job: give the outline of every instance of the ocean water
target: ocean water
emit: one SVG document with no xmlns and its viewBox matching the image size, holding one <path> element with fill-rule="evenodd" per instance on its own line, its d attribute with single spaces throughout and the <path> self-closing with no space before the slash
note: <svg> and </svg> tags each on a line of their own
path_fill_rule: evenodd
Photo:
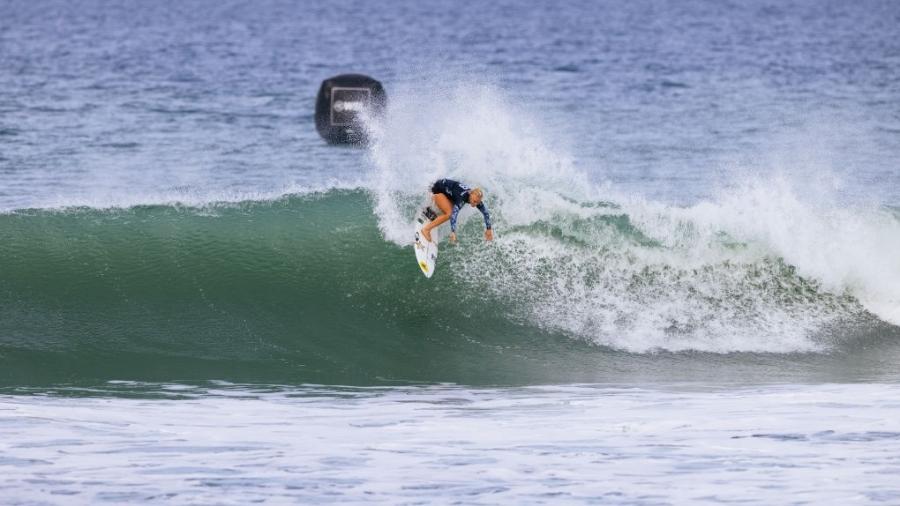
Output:
<svg viewBox="0 0 900 506">
<path fill-rule="evenodd" d="M 0 5 L 0 501 L 11 504 L 342 502 L 506 504 L 572 502 L 613 504 L 756 503 L 900 503 L 900 392 L 900 36 L 900 4 L 889 0 L 767 2 L 398 2 L 11 1 Z M 495 242 L 484 243 L 478 213 L 463 211 L 459 246 L 442 246 L 436 275 L 426 280 L 414 265 L 409 231 L 431 181 L 449 176 L 484 188 L 497 230 Z M 328 146 L 316 133 L 312 114 L 320 81 L 344 72 L 364 72 L 384 82 L 389 101 L 384 115 L 366 124 L 371 142 L 363 148 Z"/>
</svg>

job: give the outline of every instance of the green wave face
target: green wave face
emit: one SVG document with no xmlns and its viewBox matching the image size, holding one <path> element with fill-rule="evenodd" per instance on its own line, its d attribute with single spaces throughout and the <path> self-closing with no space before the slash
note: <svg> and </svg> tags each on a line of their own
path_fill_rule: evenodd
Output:
<svg viewBox="0 0 900 506">
<path fill-rule="evenodd" d="M 552 345 L 526 357 L 504 356 L 503 348 L 542 340 L 546 333 L 509 321 L 489 303 L 472 295 L 445 271 L 429 281 L 419 274 L 411 250 L 385 242 L 378 233 L 367 196 L 360 192 L 332 192 L 324 196 L 292 197 L 273 202 L 235 204 L 205 209 L 158 206 L 113 210 L 28 211 L 0 216 L 0 377 L 10 384 L 119 379 L 157 380 L 224 379 L 244 381 L 369 384 L 396 381 L 443 381 L 500 382 L 530 377 L 522 364 L 553 355 Z"/>
<path fill-rule="evenodd" d="M 556 218 L 504 230 L 505 237 L 488 246 L 479 240 L 478 227 L 464 227 L 461 247 L 443 247 L 436 275 L 429 281 L 418 271 L 411 248 L 385 241 L 376 223 L 368 195 L 360 191 L 333 191 L 321 194 L 198 208 L 150 206 L 108 210 L 85 209 L 21 211 L 0 216 L 0 380 L 4 385 L 82 383 L 122 380 L 170 381 L 219 380 L 274 383 L 385 384 L 396 382 L 453 382 L 471 384 L 515 384 L 619 380 L 650 377 L 687 378 L 717 369 L 728 375 L 744 366 L 731 352 L 793 353 L 810 349 L 769 342 L 768 328 L 779 332 L 799 318 L 817 317 L 813 344 L 856 332 L 854 339 L 883 339 L 885 332 L 896 336 L 896 327 L 871 325 L 861 332 L 840 326 L 865 314 L 851 298 L 823 293 L 778 259 L 728 254 L 745 247 L 723 238 L 717 260 L 684 268 L 678 250 L 649 237 L 613 207 L 608 215 L 577 219 Z M 790 370 L 814 370 L 818 359 L 793 364 Z M 712 351 L 716 353 L 679 355 L 680 350 Z"/>
</svg>

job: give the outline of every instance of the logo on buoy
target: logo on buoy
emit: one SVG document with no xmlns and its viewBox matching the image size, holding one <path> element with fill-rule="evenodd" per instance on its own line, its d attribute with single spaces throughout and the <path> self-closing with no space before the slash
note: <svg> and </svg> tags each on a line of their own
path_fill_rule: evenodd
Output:
<svg viewBox="0 0 900 506">
<path fill-rule="evenodd" d="M 333 105 L 334 110 L 339 113 L 350 112 L 362 112 L 365 108 L 365 104 L 361 102 L 354 102 L 336 101 Z"/>
</svg>

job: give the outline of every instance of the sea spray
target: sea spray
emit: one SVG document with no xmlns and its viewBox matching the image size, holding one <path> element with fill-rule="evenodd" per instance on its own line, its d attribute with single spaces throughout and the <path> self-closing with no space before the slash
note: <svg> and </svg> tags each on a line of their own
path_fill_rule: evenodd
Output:
<svg viewBox="0 0 900 506">
<path fill-rule="evenodd" d="M 464 236 L 470 250 L 438 265 L 447 275 L 505 301 L 509 316 L 607 346 L 638 352 L 659 349 L 674 350 L 794 352 L 829 349 L 841 333 L 833 330 L 857 323 L 865 309 L 894 324 L 900 265 L 890 257 L 900 239 L 900 222 L 881 211 L 808 202 L 782 181 L 759 181 L 724 192 L 718 199 L 683 207 L 654 202 L 589 180 L 566 155 L 557 153 L 543 138 L 538 122 L 492 87 L 460 86 L 431 95 L 398 94 L 383 121 L 372 125 L 374 141 L 370 155 L 375 167 L 372 188 L 379 227 L 386 240 L 407 245 L 413 208 L 425 197 L 429 183 L 439 177 L 453 177 L 486 187 L 488 204 L 495 216 L 497 239 L 491 247 L 480 245 L 474 232 Z"/>
<path fill-rule="evenodd" d="M 400 245 L 409 244 L 413 210 L 422 200 L 435 180 L 444 177 L 454 178 L 485 189 L 487 201 L 493 213 L 506 224 L 532 223 L 573 196 L 575 187 L 591 192 L 587 177 L 575 168 L 570 158 L 560 155 L 547 144 L 537 122 L 521 111 L 497 89 L 486 85 L 470 86 L 434 87 L 428 96 L 400 92 L 397 100 L 391 102 L 383 119 L 370 125 L 373 140 L 370 155 L 374 169 L 371 185 L 379 227 L 386 238 Z"/>
</svg>

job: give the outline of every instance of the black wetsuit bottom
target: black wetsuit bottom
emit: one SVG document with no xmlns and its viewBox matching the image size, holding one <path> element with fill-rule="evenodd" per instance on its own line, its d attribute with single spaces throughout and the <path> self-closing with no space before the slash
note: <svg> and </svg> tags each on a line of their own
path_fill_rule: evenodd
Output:
<svg viewBox="0 0 900 506">
<path fill-rule="evenodd" d="M 447 196 L 454 205 L 460 206 L 466 204 L 468 201 L 469 195 L 471 188 L 455 180 L 445 178 L 436 181 L 431 188 L 432 194 L 443 194 Z"/>
</svg>

